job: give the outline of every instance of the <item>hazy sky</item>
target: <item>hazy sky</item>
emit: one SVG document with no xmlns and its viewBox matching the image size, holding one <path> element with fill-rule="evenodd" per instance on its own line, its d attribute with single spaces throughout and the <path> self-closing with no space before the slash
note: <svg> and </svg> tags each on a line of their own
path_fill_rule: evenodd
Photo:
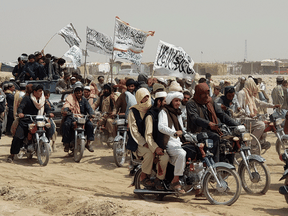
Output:
<svg viewBox="0 0 288 216">
<path fill-rule="evenodd" d="M 147 39 L 142 62 L 154 61 L 158 44 L 160 40 L 182 47 L 191 56 L 195 62 L 201 62 L 201 51 L 203 51 L 202 58 L 203 62 L 243 61 L 245 49 L 245 40 L 247 39 L 248 61 L 256 61 L 271 58 L 288 58 L 288 0 L 282 0 L 201 0 L 146 0 L 142 1 L 134 0 L 124 0 L 120 1 L 104 0 L 79 1 L 73 0 L 51 0 L 47 1 L 39 0 L 0 0 L 0 61 L 14 61 L 24 52 L 29 54 L 42 49 L 50 38 L 63 27 L 72 22 L 82 40 L 81 49 L 86 47 L 86 26 L 113 37 L 114 32 L 115 16 L 119 16 L 124 21 L 128 22 L 132 26 L 146 31 L 155 30 L 155 36 Z M 45 52 L 60 57 L 70 48 L 61 36 L 56 35 L 46 48 Z M 90 52 L 87 62 L 108 61 L 109 57 Z"/>
</svg>

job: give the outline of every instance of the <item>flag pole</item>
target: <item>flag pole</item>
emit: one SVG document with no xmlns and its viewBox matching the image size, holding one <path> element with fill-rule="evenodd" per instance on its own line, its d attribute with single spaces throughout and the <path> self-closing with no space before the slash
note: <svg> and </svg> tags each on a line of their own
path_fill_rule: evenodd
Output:
<svg viewBox="0 0 288 216">
<path fill-rule="evenodd" d="M 46 44 L 42 50 L 44 50 L 49 43 L 57 34 L 58 33 L 55 33 Z"/>
<path fill-rule="evenodd" d="M 84 79 L 88 78 L 87 77 L 86 61 L 87 57 L 87 34 L 88 26 L 86 29 L 86 46 L 85 55 L 84 70 Z"/>
</svg>

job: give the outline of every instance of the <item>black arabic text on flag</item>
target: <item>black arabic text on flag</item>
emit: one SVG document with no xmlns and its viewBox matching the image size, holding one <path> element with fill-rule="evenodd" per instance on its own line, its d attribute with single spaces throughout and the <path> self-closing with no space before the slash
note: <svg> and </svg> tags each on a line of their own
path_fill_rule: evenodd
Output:
<svg viewBox="0 0 288 216">
<path fill-rule="evenodd" d="M 110 37 L 95 30 L 88 27 L 87 28 L 87 33 L 86 37 L 87 41 L 87 49 L 93 52 L 106 55 L 112 55 L 113 49 L 113 44 L 112 37 Z"/>
<path fill-rule="evenodd" d="M 174 45 L 161 41 L 160 40 L 157 50 L 156 58 L 154 64 L 154 70 L 161 70 L 162 68 L 162 75 L 171 75 L 183 78 L 190 77 L 190 78 L 194 78 L 195 74 L 195 72 L 193 68 L 194 64 L 194 62 L 190 56 L 185 52 L 183 48 L 174 46 Z"/>
<path fill-rule="evenodd" d="M 135 64 L 140 65 L 141 64 L 142 54 L 145 44 L 146 40 L 149 35 L 153 36 L 155 32 L 153 31 L 146 32 L 136 28 L 132 27 L 127 23 L 123 21 L 118 17 L 116 17 L 114 35 L 114 54 L 116 58 L 120 58 L 128 60 Z"/>
<path fill-rule="evenodd" d="M 73 47 L 71 46 L 76 45 L 78 47 L 80 46 L 81 40 L 71 22 L 70 24 L 69 24 L 61 29 L 58 33 L 60 35 L 64 38 L 66 42 L 69 46 L 69 47 Z"/>
</svg>

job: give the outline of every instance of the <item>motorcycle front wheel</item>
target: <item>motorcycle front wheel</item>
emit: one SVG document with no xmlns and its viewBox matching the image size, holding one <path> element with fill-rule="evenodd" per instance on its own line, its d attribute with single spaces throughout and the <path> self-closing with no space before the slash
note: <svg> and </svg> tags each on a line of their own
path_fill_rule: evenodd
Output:
<svg viewBox="0 0 288 216">
<path fill-rule="evenodd" d="M 250 133 L 251 140 L 250 140 L 246 142 L 247 146 L 248 146 L 252 149 L 250 149 L 251 154 L 261 155 L 261 151 L 262 151 L 260 142 L 259 141 L 254 135 Z"/>
<path fill-rule="evenodd" d="M 78 163 L 79 163 L 83 156 L 83 153 L 85 149 L 85 140 L 81 139 L 82 140 L 77 140 L 77 145 L 75 149 L 74 150 L 74 161 Z"/>
<path fill-rule="evenodd" d="M 224 167 L 217 167 L 215 171 L 218 179 L 220 183 L 220 185 L 219 185 L 211 172 L 207 173 L 208 174 L 204 177 L 203 186 L 203 190 L 205 195 L 207 199 L 211 204 L 218 205 L 226 205 L 230 206 L 231 205 L 237 201 L 240 195 L 241 191 L 241 181 L 237 172 L 234 170 Z"/>
<path fill-rule="evenodd" d="M 113 148 L 113 154 L 115 163 L 118 167 L 122 167 L 125 162 L 126 158 L 126 150 L 125 146 L 122 146 L 126 144 L 124 142 L 123 144 L 123 139 L 118 140 L 120 141 L 114 141 Z"/>
<path fill-rule="evenodd" d="M 252 175 L 252 179 L 251 179 L 248 171 L 247 168 L 244 163 L 241 164 L 239 168 L 239 173 L 241 180 L 243 188 L 247 193 L 256 194 L 265 194 L 268 190 L 270 186 L 271 181 L 270 176 L 270 174 L 266 165 L 256 160 L 249 160 L 248 163 L 249 169 Z"/>
<path fill-rule="evenodd" d="M 279 156 L 283 154 L 285 149 L 281 144 L 280 140 L 278 139 L 277 139 L 275 147 L 276 147 L 276 152 L 278 153 L 278 157 Z M 282 140 L 283 143 L 286 148 L 288 148 L 288 140 Z"/>
<path fill-rule="evenodd" d="M 49 156 L 50 156 L 48 143 L 41 142 L 39 145 L 39 147 L 37 149 L 37 157 L 40 165 L 42 166 L 46 166 L 48 164 L 49 160 Z"/>
</svg>

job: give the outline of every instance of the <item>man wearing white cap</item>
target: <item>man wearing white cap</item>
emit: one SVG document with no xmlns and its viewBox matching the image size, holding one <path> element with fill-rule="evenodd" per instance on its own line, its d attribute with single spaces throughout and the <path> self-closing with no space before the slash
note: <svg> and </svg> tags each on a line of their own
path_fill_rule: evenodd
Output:
<svg viewBox="0 0 288 216">
<path fill-rule="evenodd" d="M 84 98 L 86 98 L 88 102 L 92 107 L 93 103 L 95 103 L 97 99 L 94 94 L 91 93 L 91 91 L 90 86 L 85 86 L 84 89 L 83 94 Z"/>
<path fill-rule="evenodd" d="M 183 132 L 183 121 L 182 121 L 180 105 L 184 97 L 182 93 L 174 91 L 176 92 L 169 92 L 166 98 L 167 105 L 160 111 L 159 116 L 158 128 L 160 132 L 164 134 L 163 143 L 164 147 L 166 144 L 167 152 L 170 157 L 170 163 L 175 166 L 174 173 L 174 177 L 171 182 L 170 189 L 174 190 L 183 195 L 185 192 L 181 187 L 179 180 L 179 176 L 182 176 L 185 168 L 186 160 L 186 151 L 181 147 L 183 140 L 182 136 Z"/>
<path fill-rule="evenodd" d="M 93 83 L 94 77 L 92 75 L 88 75 L 86 79 L 87 85 L 88 86 L 90 87 L 91 93 L 91 94 L 96 95 L 100 94 L 99 93 L 97 86 L 94 82 Z"/>
<path fill-rule="evenodd" d="M 147 112 L 144 119 L 145 123 L 145 139 L 148 145 L 150 151 L 155 154 L 157 159 L 159 159 L 159 161 L 157 165 L 156 164 L 157 171 L 157 175 L 155 181 L 155 188 L 158 190 L 163 190 L 165 189 L 163 185 L 161 183 L 165 178 L 167 165 L 169 160 L 169 158 L 168 154 L 164 151 L 165 147 L 163 144 L 163 136 L 160 132 L 159 134 L 158 125 L 158 117 L 159 113 L 166 103 L 166 99 L 167 93 L 163 91 L 161 92 L 157 92 L 155 95 L 155 99 L 154 104 Z M 151 168 L 152 170 L 153 160 L 151 160 Z"/>
</svg>

